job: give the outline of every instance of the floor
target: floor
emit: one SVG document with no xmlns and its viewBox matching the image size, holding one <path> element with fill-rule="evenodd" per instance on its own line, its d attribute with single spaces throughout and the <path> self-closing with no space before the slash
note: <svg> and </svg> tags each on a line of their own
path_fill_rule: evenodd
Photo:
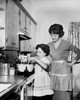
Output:
<svg viewBox="0 0 80 100">
<path fill-rule="evenodd" d="M 72 99 L 75 100 L 80 100 L 80 92 L 78 92 L 78 94 Z"/>
<path fill-rule="evenodd" d="M 80 98 L 73 98 L 73 100 L 80 100 Z"/>
<path fill-rule="evenodd" d="M 27 95 L 25 95 L 24 100 L 32 100 L 31 92 L 29 91 L 30 90 L 30 88 L 28 88 L 28 92 L 27 92 L 28 94 Z M 75 97 L 72 96 L 71 100 L 80 100 L 80 93 L 77 94 Z M 28 97 L 27 95 L 29 95 Z M 29 94 L 30 94 L 30 95 Z M 27 96 L 27 97 L 26 96 Z"/>
<path fill-rule="evenodd" d="M 25 97 L 24 100 L 32 100 L 32 97 Z M 76 98 L 70 99 L 73 100 L 80 100 L 80 98 L 74 97 Z"/>
</svg>

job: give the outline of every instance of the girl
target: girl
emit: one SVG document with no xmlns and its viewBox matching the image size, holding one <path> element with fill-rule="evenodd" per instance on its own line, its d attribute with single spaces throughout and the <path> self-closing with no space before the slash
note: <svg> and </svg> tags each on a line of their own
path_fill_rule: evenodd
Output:
<svg viewBox="0 0 80 100">
<path fill-rule="evenodd" d="M 45 44 L 40 44 L 36 46 L 37 54 L 37 56 L 36 57 L 32 57 L 28 58 L 29 62 L 34 63 L 35 64 L 34 69 L 35 67 L 35 72 L 34 87 L 33 100 L 52 100 L 53 90 L 50 89 L 50 79 L 48 71 L 50 64 L 50 60 L 45 56 L 48 56 L 50 51 L 49 48 L 49 46 Z"/>
</svg>

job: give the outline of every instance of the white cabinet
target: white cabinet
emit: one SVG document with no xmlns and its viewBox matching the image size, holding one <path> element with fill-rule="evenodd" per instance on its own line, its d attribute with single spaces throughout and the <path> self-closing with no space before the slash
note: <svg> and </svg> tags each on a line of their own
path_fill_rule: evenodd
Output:
<svg viewBox="0 0 80 100">
<path fill-rule="evenodd" d="M 19 9 L 15 3 L 13 2 L 11 1 L 13 0 L 9 0 L 6 6 L 7 10 L 6 8 L 7 12 L 6 10 L 6 46 L 11 48 L 15 48 L 14 47 L 18 49 L 19 48 L 18 45 L 18 40 L 19 42 L 17 33 L 19 30 Z"/>
<path fill-rule="evenodd" d="M 18 50 L 19 46 L 18 48 L 18 37 L 17 33 L 19 29 L 19 9 L 15 3 L 14 4 L 13 0 L 0 0 L 1 4 L 0 2 L 0 8 L 4 9 L 2 12 L 0 9 L 0 26 L 5 28 L 2 30 L 0 30 L 0 37 L 1 35 L 0 42 L 1 40 L 0 45 L 1 46 L 2 46 L 8 49 L 12 49 L 13 48 Z"/>
<path fill-rule="evenodd" d="M 25 25 L 25 14 L 21 9 L 20 11 L 20 28 L 24 29 Z"/>
<path fill-rule="evenodd" d="M 3 47 L 4 47 L 5 52 L 4 50 L 4 52 L 8 55 L 9 55 L 10 60 L 16 58 L 20 50 L 23 51 L 30 51 L 32 47 L 33 48 L 34 47 L 36 39 L 36 33 L 35 29 L 36 31 L 36 26 L 37 24 L 30 14 L 28 12 L 22 5 L 19 0 L 0 0 L 0 48 Z M 22 35 L 18 35 L 19 32 L 21 32 L 24 34 Z"/>
<path fill-rule="evenodd" d="M 5 0 L 0 0 L 0 38 L 1 36 L 0 41 L 0 47 L 4 47 L 5 45 L 5 37 L 4 39 L 5 35 L 5 16 L 6 8 L 5 4 L 6 6 Z"/>
<path fill-rule="evenodd" d="M 25 20 L 25 24 L 21 25 L 20 29 L 25 32 L 24 33 L 25 35 L 29 37 L 27 40 L 22 40 L 20 41 L 20 49 L 21 51 L 31 51 L 35 46 L 36 45 L 36 25 L 38 24 L 32 18 L 28 13 L 25 12 L 25 16 L 24 15 L 21 15 L 22 13 L 20 13 L 20 19 L 21 19 L 21 16 L 23 16 L 23 18 L 26 18 L 23 20 L 24 23 L 24 20 Z M 22 23 L 22 19 L 20 23 Z M 31 39 L 30 39 L 31 38 Z"/>
<path fill-rule="evenodd" d="M 31 39 L 21 41 L 21 51 L 29 51 L 33 50 L 36 45 L 36 24 L 32 21 L 26 16 L 27 19 L 26 24 L 26 28 L 25 26 L 26 30 L 25 28 L 26 34 L 26 35 L 30 37 Z"/>
</svg>

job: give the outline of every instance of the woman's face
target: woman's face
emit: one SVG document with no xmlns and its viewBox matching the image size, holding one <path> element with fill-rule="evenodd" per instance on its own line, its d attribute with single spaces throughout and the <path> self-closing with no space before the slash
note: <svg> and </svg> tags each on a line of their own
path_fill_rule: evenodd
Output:
<svg viewBox="0 0 80 100">
<path fill-rule="evenodd" d="M 44 52 L 41 48 L 38 48 L 37 51 L 37 55 L 39 58 L 43 58 L 46 54 Z"/>
<path fill-rule="evenodd" d="M 54 43 L 58 41 L 60 39 L 59 34 L 51 34 L 51 37 Z"/>
</svg>

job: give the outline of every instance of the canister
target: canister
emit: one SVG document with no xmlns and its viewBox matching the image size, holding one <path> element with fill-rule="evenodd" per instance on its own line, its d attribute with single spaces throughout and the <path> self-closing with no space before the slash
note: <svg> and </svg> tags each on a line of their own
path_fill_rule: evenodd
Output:
<svg viewBox="0 0 80 100">
<path fill-rule="evenodd" d="M 10 69 L 10 75 L 15 75 L 15 69 L 16 68 L 12 67 Z"/>
<path fill-rule="evenodd" d="M 0 75 L 9 75 L 10 71 L 10 64 L 8 63 L 0 63 Z"/>
</svg>

